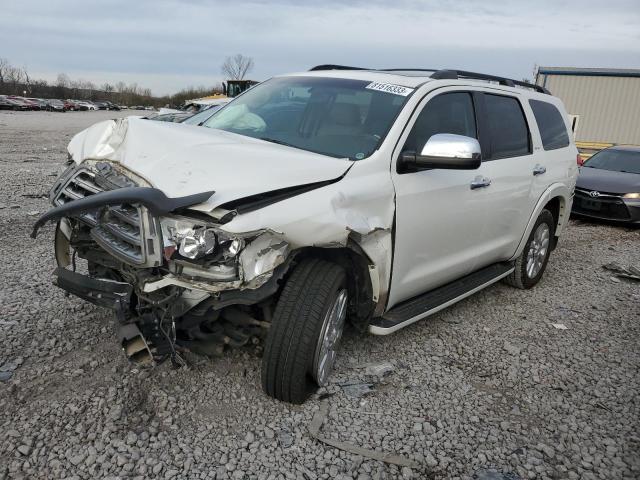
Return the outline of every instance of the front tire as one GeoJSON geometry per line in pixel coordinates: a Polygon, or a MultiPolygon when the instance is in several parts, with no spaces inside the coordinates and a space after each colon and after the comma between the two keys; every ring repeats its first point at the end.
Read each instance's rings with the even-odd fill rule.
{"type": "Polygon", "coordinates": [[[549,210],[543,209],[533,227],[533,228],[521,255],[516,259],[514,271],[504,279],[507,284],[520,289],[528,289],[533,287],[539,282],[543,275],[547,265],[551,251],[552,239],[555,232],[555,225],[554,218],[549,210]]]}
{"type": "Polygon", "coordinates": [[[271,326],[265,342],[265,349],[262,364],[262,386],[266,394],[279,400],[297,404],[303,403],[319,385],[325,385],[335,362],[336,351],[345,323],[348,300],[345,271],[339,265],[319,259],[308,259],[299,264],[288,279],[278,301],[271,326]]]}

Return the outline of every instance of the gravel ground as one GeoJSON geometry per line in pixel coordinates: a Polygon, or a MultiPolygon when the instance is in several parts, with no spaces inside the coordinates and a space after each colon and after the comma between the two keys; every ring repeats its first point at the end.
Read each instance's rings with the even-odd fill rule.
{"type": "Polygon", "coordinates": [[[606,262],[640,265],[640,230],[572,221],[558,249],[553,254],[542,283],[530,291],[518,291],[500,283],[434,316],[386,338],[347,332],[333,383],[301,407],[270,400],[260,390],[260,359],[251,349],[230,351],[221,359],[194,357],[191,369],[174,370],[167,363],[151,370],[130,367],[116,344],[114,322],[110,313],[69,296],[51,285],[53,228],[47,226],[35,242],[28,237],[35,216],[48,208],[46,194],[66,158],[66,144],[74,133],[96,121],[128,113],[100,112],[52,113],[38,112],[0,112],[0,224],[3,232],[0,253],[3,259],[0,314],[0,478],[154,478],[281,479],[352,478],[631,479],[640,477],[639,388],[640,286],[601,269],[606,262]],[[416,462],[414,467],[397,467],[327,446],[309,435],[308,424],[323,402],[329,407],[321,435],[365,448],[399,454],[416,462]],[[358,398],[347,384],[370,384],[370,393],[358,398]],[[550,323],[563,323],[567,330],[555,329],[550,323]],[[388,373],[375,375],[376,364],[388,373]]]}

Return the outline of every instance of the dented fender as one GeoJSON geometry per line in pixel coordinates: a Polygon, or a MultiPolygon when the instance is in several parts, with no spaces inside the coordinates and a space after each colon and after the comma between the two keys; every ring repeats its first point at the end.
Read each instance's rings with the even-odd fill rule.
{"type": "Polygon", "coordinates": [[[267,229],[279,232],[292,250],[308,247],[331,248],[347,247],[348,242],[356,243],[368,257],[378,280],[372,282],[372,287],[378,286],[379,290],[372,292],[377,301],[376,315],[384,305],[388,293],[391,267],[392,231],[395,208],[395,194],[388,171],[375,168],[375,163],[357,162],[340,181],[276,203],[254,211],[238,215],[222,227],[226,232],[239,234],[248,231],[267,229]]]}

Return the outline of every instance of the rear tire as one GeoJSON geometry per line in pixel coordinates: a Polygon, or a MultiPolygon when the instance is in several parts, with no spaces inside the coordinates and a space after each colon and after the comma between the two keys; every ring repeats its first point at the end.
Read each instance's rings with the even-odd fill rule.
{"type": "Polygon", "coordinates": [[[552,242],[555,231],[555,225],[554,218],[549,210],[543,209],[533,227],[529,237],[521,255],[516,259],[514,271],[504,279],[505,283],[520,289],[528,289],[533,287],[539,282],[543,275],[547,265],[551,251],[552,242]]]}
{"type": "MultiPolygon", "coordinates": [[[[279,400],[296,404],[303,403],[318,386],[318,353],[327,349],[321,349],[327,328],[327,318],[333,318],[332,312],[339,310],[340,324],[331,337],[330,344],[336,346],[342,333],[347,300],[345,271],[339,265],[319,259],[308,259],[299,264],[288,279],[278,301],[271,326],[265,342],[265,349],[262,364],[262,386],[266,394],[279,400]]],[[[336,355],[334,351],[327,371],[322,370],[321,380],[326,381],[336,355]]]]}

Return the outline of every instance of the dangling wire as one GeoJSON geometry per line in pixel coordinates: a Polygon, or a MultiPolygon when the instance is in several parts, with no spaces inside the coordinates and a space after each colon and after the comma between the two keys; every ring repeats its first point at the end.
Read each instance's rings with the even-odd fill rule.
{"type": "Polygon", "coordinates": [[[72,267],[74,274],[76,271],[76,262],[77,250],[75,249],[73,249],[72,260],[72,267]]]}
{"type": "Polygon", "coordinates": [[[164,320],[169,309],[165,309],[163,313],[159,320],[159,327],[161,331],[167,340],[171,350],[171,360],[173,365],[178,368],[180,367],[187,366],[187,362],[181,357],[175,349],[176,334],[175,329],[175,323],[172,319],[171,326],[171,337],[168,333],[163,327],[164,320]]]}

